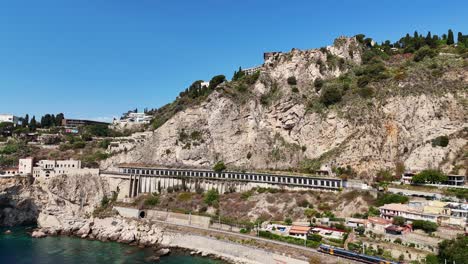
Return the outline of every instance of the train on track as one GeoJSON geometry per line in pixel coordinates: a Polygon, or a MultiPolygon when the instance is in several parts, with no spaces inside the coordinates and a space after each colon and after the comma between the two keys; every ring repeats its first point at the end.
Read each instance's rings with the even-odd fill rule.
{"type": "Polygon", "coordinates": [[[378,257],[361,254],[351,251],[323,244],[321,244],[318,250],[321,252],[328,254],[345,258],[354,260],[365,263],[374,264],[374,263],[381,264],[400,264],[400,262],[397,262],[388,260],[378,257]]]}

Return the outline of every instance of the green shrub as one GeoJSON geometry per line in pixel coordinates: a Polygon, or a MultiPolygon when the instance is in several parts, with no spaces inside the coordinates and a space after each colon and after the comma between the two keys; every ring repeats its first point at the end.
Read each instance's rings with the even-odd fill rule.
{"type": "Polygon", "coordinates": [[[220,84],[226,81],[226,77],[223,75],[217,75],[212,78],[209,83],[209,87],[208,88],[212,90],[214,89],[220,84]]]}
{"type": "Polygon", "coordinates": [[[389,182],[393,180],[394,178],[392,174],[389,170],[382,169],[378,171],[376,175],[376,181],[379,182],[389,182]]]}
{"type": "Polygon", "coordinates": [[[298,93],[299,91],[300,90],[296,87],[292,87],[291,91],[294,93],[298,93]]]}
{"type": "Polygon", "coordinates": [[[219,161],[213,166],[213,170],[216,172],[221,172],[225,170],[226,168],[226,167],[223,161],[219,161]]]}
{"type": "Polygon", "coordinates": [[[241,229],[240,230],[241,235],[242,234],[246,234],[250,232],[246,229],[244,228],[243,228],[241,229]]]}
{"type": "Polygon", "coordinates": [[[342,94],[340,90],[337,88],[333,86],[332,87],[328,87],[322,91],[320,98],[320,102],[327,106],[327,107],[336,103],[340,102],[342,98],[342,94]]]}
{"type": "Polygon", "coordinates": [[[296,85],[297,83],[297,81],[295,76],[290,76],[289,78],[288,76],[287,83],[290,85],[296,85]]]}
{"type": "Polygon", "coordinates": [[[180,193],[177,198],[179,201],[183,201],[184,202],[188,201],[192,198],[192,194],[188,192],[182,192],[184,193],[180,193]]]}
{"type": "Polygon", "coordinates": [[[99,142],[99,147],[105,149],[107,149],[110,144],[110,140],[109,139],[105,139],[99,142]]]}
{"type": "Polygon", "coordinates": [[[414,57],[414,61],[417,62],[421,61],[425,58],[427,57],[432,58],[436,56],[437,56],[437,51],[427,46],[426,46],[424,47],[423,47],[417,51],[416,52],[414,57]]]}
{"type": "Polygon", "coordinates": [[[379,195],[376,201],[376,206],[382,206],[386,204],[397,203],[406,203],[410,200],[409,199],[408,197],[403,195],[397,194],[383,193],[385,194],[379,194],[379,195]]]}
{"type": "Polygon", "coordinates": [[[303,200],[299,200],[296,202],[299,207],[308,208],[310,204],[306,199],[301,199],[303,200]]]}
{"type": "Polygon", "coordinates": [[[240,84],[236,86],[236,90],[242,93],[246,92],[248,90],[246,85],[245,85],[241,83],[242,84],[240,84]]]}
{"type": "Polygon", "coordinates": [[[449,138],[446,136],[439,136],[432,140],[432,146],[434,147],[438,146],[445,147],[449,144],[449,138]]]}
{"type": "Polygon", "coordinates": [[[436,223],[428,221],[420,220],[416,220],[412,222],[413,228],[414,229],[419,229],[423,230],[427,233],[431,233],[437,231],[438,226],[436,223]]]}
{"type": "Polygon", "coordinates": [[[207,205],[211,205],[210,206],[218,203],[219,199],[219,194],[217,190],[215,189],[211,189],[205,193],[204,197],[204,201],[207,205]]]}
{"type": "Polygon", "coordinates": [[[374,94],[374,90],[370,87],[363,87],[359,89],[358,88],[358,93],[361,97],[366,98],[371,98],[374,94]]]}
{"type": "Polygon", "coordinates": [[[106,207],[109,203],[110,202],[109,199],[105,194],[101,200],[101,207],[106,207]]]}
{"type": "Polygon", "coordinates": [[[144,204],[146,206],[157,206],[155,205],[159,204],[159,197],[155,195],[151,195],[151,196],[145,199],[144,204]]]}
{"type": "Polygon", "coordinates": [[[78,142],[74,142],[72,145],[72,148],[75,149],[81,149],[85,147],[86,145],[87,144],[83,141],[76,141],[78,142]]]}
{"type": "Polygon", "coordinates": [[[4,154],[7,155],[15,153],[19,150],[19,144],[15,143],[10,143],[10,142],[1,149],[0,150],[0,154],[4,154]]]}
{"type": "Polygon", "coordinates": [[[322,237],[318,234],[310,234],[312,235],[308,236],[308,239],[313,241],[320,242],[322,241],[322,237]]]}
{"type": "Polygon", "coordinates": [[[319,77],[314,80],[314,85],[315,89],[317,92],[320,91],[324,84],[324,81],[320,78],[319,77]]]}
{"type": "Polygon", "coordinates": [[[403,217],[399,216],[396,216],[393,218],[393,222],[391,222],[395,225],[399,226],[403,226],[405,223],[405,219],[403,217]]]}
{"type": "Polygon", "coordinates": [[[251,190],[241,193],[241,199],[246,200],[250,198],[253,194],[255,192],[252,190],[251,190]]]}

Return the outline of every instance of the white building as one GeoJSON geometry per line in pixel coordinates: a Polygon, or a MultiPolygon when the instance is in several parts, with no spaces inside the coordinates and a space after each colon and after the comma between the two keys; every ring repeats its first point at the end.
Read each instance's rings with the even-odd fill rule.
{"type": "Polygon", "coordinates": [[[86,174],[95,175],[99,175],[99,169],[81,168],[81,161],[77,160],[58,160],[60,161],[52,160],[42,160],[37,163],[37,166],[33,168],[33,177],[36,178],[48,179],[49,178],[61,175],[88,175],[86,174]]]}
{"type": "Polygon", "coordinates": [[[19,172],[18,174],[18,169],[16,168],[0,168],[0,178],[3,177],[11,177],[18,176],[19,172]]]}
{"type": "Polygon", "coordinates": [[[119,120],[116,119],[115,118],[113,123],[116,125],[136,124],[149,124],[151,121],[153,117],[144,113],[129,113],[129,114],[119,120]]]}
{"type": "Polygon", "coordinates": [[[13,123],[15,126],[18,125],[19,121],[19,117],[15,116],[11,114],[0,114],[0,123],[6,122],[13,123]]]}
{"type": "Polygon", "coordinates": [[[22,175],[32,175],[33,169],[33,158],[26,158],[22,159],[19,159],[18,170],[19,174],[22,175]]]}
{"type": "Polygon", "coordinates": [[[249,68],[243,69],[242,71],[247,75],[251,75],[256,73],[257,72],[261,71],[263,69],[263,65],[259,66],[257,66],[249,68]]]}
{"type": "Polygon", "coordinates": [[[448,225],[465,226],[468,220],[468,205],[457,203],[450,203],[438,201],[415,201],[408,204],[389,204],[379,207],[381,217],[390,220],[392,220],[395,216],[399,216],[411,221],[418,220],[422,220],[429,221],[444,225],[448,225]]]}

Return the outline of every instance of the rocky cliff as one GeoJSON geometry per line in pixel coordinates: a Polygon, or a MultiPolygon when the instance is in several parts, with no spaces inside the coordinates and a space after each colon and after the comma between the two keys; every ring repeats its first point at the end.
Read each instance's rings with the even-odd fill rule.
{"type": "Polygon", "coordinates": [[[68,176],[64,175],[44,182],[34,182],[30,179],[13,178],[11,179],[0,179],[0,226],[9,226],[33,224],[37,223],[38,218],[44,220],[51,216],[55,219],[61,219],[61,221],[67,221],[67,219],[86,217],[90,215],[94,209],[101,201],[104,195],[109,196],[110,192],[106,180],[96,176],[86,175],[76,176],[68,176]]]}
{"type": "MultiPolygon", "coordinates": [[[[111,168],[119,163],[127,162],[210,168],[217,161],[222,160],[228,167],[240,169],[275,170],[296,170],[308,163],[321,164],[327,163],[337,166],[351,166],[362,176],[371,175],[379,169],[394,168],[396,163],[403,163],[407,169],[417,170],[429,167],[440,167],[447,171],[454,170],[467,143],[467,110],[466,99],[468,83],[467,59],[441,55],[418,63],[413,62],[411,57],[395,56],[385,61],[385,77],[370,83],[363,88],[357,79],[358,72],[366,67],[362,62],[365,47],[354,38],[340,38],[330,47],[303,51],[295,49],[287,53],[276,54],[264,62],[259,77],[252,84],[233,81],[222,84],[205,99],[178,112],[156,130],[144,144],[128,152],[114,156],[102,164],[102,168],[111,168]],[[338,85],[342,96],[341,102],[326,106],[320,101],[325,89],[338,85]],[[436,146],[432,143],[438,136],[448,136],[449,142],[447,147],[436,146]],[[325,83],[323,89],[319,83],[322,79],[325,83]]],[[[461,164],[459,173],[464,173],[465,161],[461,164]]]]}

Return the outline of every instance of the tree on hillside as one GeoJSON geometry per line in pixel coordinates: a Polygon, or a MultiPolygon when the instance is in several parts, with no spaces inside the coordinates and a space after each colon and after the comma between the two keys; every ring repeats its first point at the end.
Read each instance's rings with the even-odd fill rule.
{"type": "Polygon", "coordinates": [[[60,113],[56,115],[55,120],[55,126],[60,126],[62,125],[62,121],[64,118],[64,114],[62,113],[60,113]]]}
{"type": "Polygon", "coordinates": [[[432,183],[436,184],[437,183],[442,183],[447,181],[447,176],[442,173],[441,171],[432,169],[428,169],[422,171],[416,175],[412,177],[412,182],[415,184],[432,183]]]}
{"type": "Polygon", "coordinates": [[[35,116],[33,116],[30,122],[29,127],[31,131],[35,131],[37,127],[37,122],[35,118],[35,116]]]}
{"type": "Polygon", "coordinates": [[[399,226],[403,226],[405,223],[405,219],[403,217],[399,216],[396,216],[393,218],[393,222],[391,222],[395,225],[399,226]]]}
{"type": "Polygon", "coordinates": [[[223,75],[219,75],[215,76],[210,80],[209,85],[209,89],[214,89],[220,84],[226,81],[226,77],[223,75]]]}
{"type": "Polygon", "coordinates": [[[41,121],[40,123],[42,128],[50,128],[50,127],[55,125],[55,117],[54,115],[46,114],[43,117],[42,115],[41,121]]]}
{"type": "Polygon", "coordinates": [[[459,235],[456,239],[448,240],[443,240],[439,245],[439,254],[438,256],[440,263],[444,263],[446,260],[446,263],[466,263],[466,260],[468,260],[468,252],[467,248],[468,242],[468,236],[459,235]]]}
{"type": "Polygon", "coordinates": [[[463,36],[462,32],[458,32],[457,41],[457,43],[463,43],[463,36]]]}
{"type": "Polygon", "coordinates": [[[454,43],[454,35],[452,30],[450,29],[448,30],[447,41],[447,45],[453,45],[454,43]]]}
{"type": "Polygon", "coordinates": [[[238,71],[235,71],[233,76],[232,81],[236,81],[240,79],[244,76],[245,76],[245,74],[241,67],[239,67],[238,71]]]}
{"type": "Polygon", "coordinates": [[[22,122],[22,125],[23,127],[27,127],[29,124],[29,116],[30,115],[26,114],[22,122]]]}
{"type": "Polygon", "coordinates": [[[219,199],[219,194],[217,190],[213,188],[206,192],[204,196],[204,201],[207,205],[211,205],[210,206],[215,204],[218,203],[219,199]]]}

